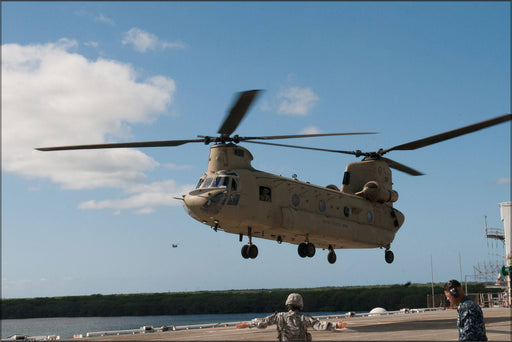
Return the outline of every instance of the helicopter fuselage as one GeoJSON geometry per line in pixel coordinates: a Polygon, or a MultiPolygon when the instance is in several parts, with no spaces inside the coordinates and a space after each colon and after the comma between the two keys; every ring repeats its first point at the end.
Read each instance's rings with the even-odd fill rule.
{"type": "Polygon", "coordinates": [[[233,144],[218,144],[211,147],[208,171],[201,178],[196,188],[184,196],[184,204],[190,216],[202,223],[228,233],[243,235],[294,244],[311,243],[318,247],[330,250],[344,248],[370,248],[383,247],[388,249],[404,219],[403,214],[392,207],[391,203],[383,203],[369,200],[361,195],[342,192],[332,185],[324,187],[256,170],[249,165],[253,157],[247,149],[233,144]]]}
{"type": "Polygon", "coordinates": [[[505,122],[512,120],[512,114],[507,114],[403,144],[373,152],[350,151],[264,142],[270,140],[348,135],[373,133],[326,133],[246,137],[233,134],[261,90],[248,90],[238,94],[226,117],[219,128],[217,137],[201,136],[197,139],[170,140],[61,146],[35,148],[40,151],[54,151],[113,148],[174,147],[190,143],[215,143],[211,146],[207,172],[200,179],[195,189],[183,196],[183,203],[190,216],[204,224],[240,236],[240,242],[246,235],[249,241],[241,250],[242,257],[254,259],[258,254],[258,247],[251,242],[253,237],[285,242],[298,245],[298,254],[302,257],[313,257],[317,246],[329,250],[327,258],[330,264],[337,262],[334,249],[349,248],[387,248],[384,255],[386,263],[393,263],[394,257],[390,245],[404,221],[404,215],[392,206],[398,199],[398,194],[393,188],[391,168],[416,176],[423,174],[419,171],[383,156],[394,150],[410,151],[435,144],[505,122]],[[296,177],[288,178],[257,170],[251,166],[252,156],[250,152],[237,144],[243,142],[352,155],[365,159],[347,165],[340,188],[334,185],[320,186],[300,181],[296,177]]]}

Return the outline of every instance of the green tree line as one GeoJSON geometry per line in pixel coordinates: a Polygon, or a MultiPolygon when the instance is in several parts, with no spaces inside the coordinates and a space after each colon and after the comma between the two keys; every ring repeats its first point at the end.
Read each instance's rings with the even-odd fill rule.
{"type": "MultiPolygon", "coordinates": [[[[1,299],[1,319],[10,319],[53,317],[91,317],[165,315],[255,313],[280,311],[285,309],[284,303],[289,293],[296,292],[303,294],[305,312],[327,312],[368,311],[376,307],[382,307],[389,311],[405,308],[418,308],[427,307],[427,295],[431,293],[432,289],[430,284],[403,285],[307,288],[301,289],[270,289],[214,291],[106,295],[97,294],[86,296],[49,297],[16,299],[1,299]]],[[[482,283],[470,283],[467,292],[489,292],[482,283]]],[[[443,293],[442,284],[435,284],[434,289],[436,294],[443,293]]]]}

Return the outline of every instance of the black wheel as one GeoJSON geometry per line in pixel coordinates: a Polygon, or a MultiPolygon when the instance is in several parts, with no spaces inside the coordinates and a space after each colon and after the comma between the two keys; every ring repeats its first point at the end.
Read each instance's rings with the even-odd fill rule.
{"type": "Polygon", "coordinates": [[[309,243],[306,246],[306,253],[307,257],[313,257],[315,255],[316,249],[314,245],[315,244],[309,243]]]}
{"type": "Polygon", "coordinates": [[[385,255],[385,261],[389,264],[391,264],[394,260],[394,255],[392,251],[390,250],[386,250],[385,255]]]}
{"type": "Polygon", "coordinates": [[[307,247],[306,243],[302,243],[298,245],[298,253],[300,257],[305,258],[307,255],[307,247]]]}
{"type": "Polygon", "coordinates": [[[257,257],[258,253],[258,249],[256,245],[249,245],[248,250],[248,254],[249,258],[254,259],[257,257]]]}
{"type": "Polygon", "coordinates": [[[337,257],[334,251],[331,250],[328,254],[328,261],[330,264],[334,264],[336,262],[337,258],[337,257]]]}
{"type": "Polygon", "coordinates": [[[249,254],[248,251],[250,246],[248,245],[244,245],[241,250],[242,257],[245,259],[248,259],[249,258],[249,254]]]}

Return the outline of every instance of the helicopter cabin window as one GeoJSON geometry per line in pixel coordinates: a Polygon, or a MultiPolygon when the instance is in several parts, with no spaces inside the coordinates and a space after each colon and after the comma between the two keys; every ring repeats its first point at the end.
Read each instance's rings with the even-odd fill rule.
{"type": "Polygon", "coordinates": [[[298,195],[297,194],[293,194],[292,197],[292,204],[297,207],[300,203],[300,199],[298,195]]]}
{"type": "Polygon", "coordinates": [[[367,215],[367,219],[369,223],[372,223],[373,219],[373,216],[371,212],[368,212],[367,215]]]}
{"type": "Polygon", "coordinates": [[[259,189],[259,197],[260,201],[271,202],[271,189],[268,187],[260,186],[259,189]]]}
{"type": "Polygon", "coordinates": [[[319,203],[319,210],[320,212],[324,212],[326,209],[326,204],[324,200],[320,200],[319,203]]]}
{"type": "Polygon", "coordinates": [[[344,185],[349,185],[350,183],[350,172],[345,172],[344,175],[342,183],[344,185]]]}
{"type": "Polygon", "coordinates": [[[244,150],[240,149],[235,149],[234,152],[235,155],[240,157],[244,157],[244,150]]]}

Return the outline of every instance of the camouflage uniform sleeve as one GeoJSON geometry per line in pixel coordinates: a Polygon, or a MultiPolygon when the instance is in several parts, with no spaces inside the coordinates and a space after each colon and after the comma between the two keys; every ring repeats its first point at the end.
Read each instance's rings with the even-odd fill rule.
{"type": "Polygon", "coordinates": [[[465,302],[461,306],[458,317],[459,341],[486,341],[487,339],[485,328],[485,325],[481,311],[477,305],[472,302],[465,302]]]}
{"type": "Polygon", "coordinates": [[[265,328],[270,325],[276,324],[277,318],[278,313],[275,313],[271,315],[263,318],[258,318],[252,319],[249,323],[249,328],[251,328],[256,327],[261,329],[265,328]]]}
{"type": "Polygon", "coordinates": [[[311,327],[315,330],[333,331],[337,327],[333,323],[325,321],[321,321],[315,318],[310,315],[303,315],[303,318],[307,325],[307,326],[311,327]]]}

